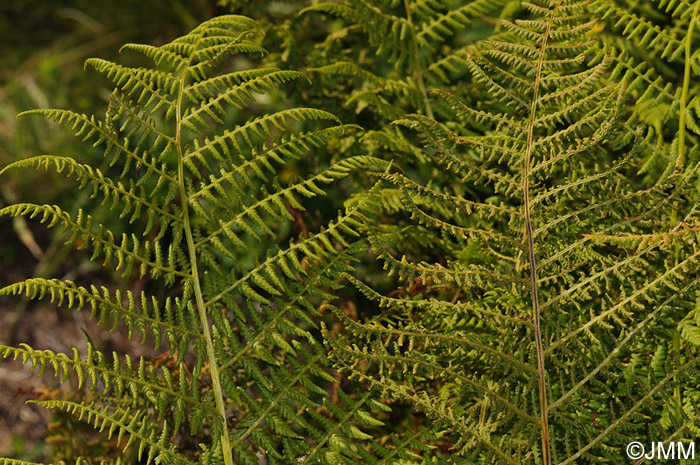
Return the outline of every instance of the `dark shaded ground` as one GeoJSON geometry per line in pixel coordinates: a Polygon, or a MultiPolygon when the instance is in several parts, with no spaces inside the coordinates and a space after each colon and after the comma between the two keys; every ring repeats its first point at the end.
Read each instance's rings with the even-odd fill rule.
{"type": "MultiPolygon", "coordinates": [[[[37,349],[48,349],[56,352],[71,353],[71,346],[83,351],[86,347],[85,330],[96,344],[125,353],[136,353],[135,341],[130,341],[123,332],[102,333],[86,312],[57,308],[46,301],[25,301],[19,296],[0,297],[0,343],[16,345],[24,342],[37,349]],[[22,321],[16,321],[22,311],[22,321]],[[20,310],[25,303],[26,310],[20,310]]],[[[30,364],[24,365],[19,361],[0,361],[0,456],[36,460],[47,459],[49,450],[44,441],[47,423],[52,417],[44,408],[25,403],[37,396],[42,388],[58,388],[58,382],[49,375],[38,379],[30,368],[30,364]]],[[[33,276],[39,262],[18,237],[11,220],[0,220],[0,240],[4,251],[12,250],[12,257],[7,253],[0,255],[0,262],[3,271],[2,284],[19,281],[33,276]],[[9,267],[8,259],[14,263],[9,267]]],[[[99,280],[99,275],[81,266],[79,254],[69,253],[59,266],[54,276],[79,281],[86,278],[99,280]]],[[[47,231],[40,225],[28,224],[40,249],[46,250],[49,240],[47,231]],[[42,234],[47,237],[36,237],[42,234]]]]}
{"type": "MultiPolygon", "coordinates": [[[[19,361],[0,364],[0,456],[16,456],[33,460],[34,452],[38,453],[44,449],[43,440],[50,415],[44,408],[24,403],[33,397],[34,391],[47,385],[47,378],[39,379],[25,366],[19,361]]],[[[63,314],[43,305],[31,305],[25,313],[24,320],[17,328],[15,337],[34,346],[59,351],[66,351],[72,345],[84,348],[84,338],[79,329],[86,326],[83,316],[78,312],[63,314]]],[[[8,340],[7,329],[13,321],[12,302],[4,302],[0,311],[0,325],[3,329],[2,343],[8,340]]]]}

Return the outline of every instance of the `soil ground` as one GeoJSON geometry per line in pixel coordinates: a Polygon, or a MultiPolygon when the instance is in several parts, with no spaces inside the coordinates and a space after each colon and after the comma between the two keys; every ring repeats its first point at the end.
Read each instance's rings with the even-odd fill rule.
{"type": "MultiPolygon", "coordinates": [[[[45,349],[70,354],[72,346],[78,348],[82,354],[86,346],[85,330],[93,341],[102,347],[128,353],[138,352],[126,335],[119,331],[105,334],[100,332],[94,321],[88,319],[89,313],[54,307],[46,301],[28,301],[18,321],[23,298],[19,296],[2,296],[0,300],[0,344],[16,346],[24,342],[36,349],[45,349]]],[[[44,408],[26,403],[35,397],[37,388],[58,387],[58,382],[52,378],[50,372],[39,378],[32,372],[30,364],[25,365],[19,360],[0,360],[0,457],[8,457],[32,461],[47,460],[50,456],[50,449],[44,441],[47,426],[51,416],[44,408]]],[[[38,262],[14,233],[10,220],[0,221],[0,287],[32,277],[38,262]]],[[[75,254],[70,254],[51,276],[80,281],[100,278],[80,271],[79,262],[75,254]]],[[[47,235],[36,240],[44,249],[50,239],[44,227],[31,224],[32,232],[47,235]]]]}

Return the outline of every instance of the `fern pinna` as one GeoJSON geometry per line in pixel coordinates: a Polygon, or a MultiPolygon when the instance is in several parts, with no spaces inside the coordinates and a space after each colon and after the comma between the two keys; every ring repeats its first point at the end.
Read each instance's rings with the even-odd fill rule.
{"type": "Polygon", "coordinates": [[[354,443],[371,437],[360,429],[380,423],[371,412],[386,407],[368,397],[347,396],[336,385],[334,399],[327,398],[336,381],[318,336],[319,307],[342,271],[347,271],[364,205],[356,203],[321,230],[277,248],[278,226],[304,207],[304,199],[325,194],[322,187],[359,169],[382,169],[382,161],[364,156],[345,159],[310,177],[285,184],[277,176],[282,166],[323,147],[327,141],[356,127],[341,125],[331,113],[311,108],[296,108],[250,117],[244,124],[233,124],[230,115],[252,113],[250,102],[280,85],[304,77],[300,72],[266,68],[222,72],[229,56],[262,54],[261,30],[253,20],[238,16],[221,16],[205,22],[186,35],[160,47],[130,44],[123,47],[151,59],[155,68],[133,68],[94,58],[86,63],[115,82],[105,120],[65,110],[30,110],[71,128],[80,137],[102,148],[116,170],[113,176],[64,156],[41,156],[19,161],[4,169],[50,167],[73,178],[131,224],[132,233],[115,233],[82,210],[73,216],[55,205],[16,204],[0,210],[1,216],[34,216],[50,227],[60,227],[70,235],[69,242],[92,251],[92,259],[127,275],[133,272],[165,286],[160,294],[126,292],[54,279],[31,279],[4,287],[0,293],[48,299],[59,306],[87,311],[109,330],[122,325],[157,351],[164,341],[171,364],[153,363],[153,359],[103,353],[90,343],[86,354],[62,354],[28,347],[0,347],[3,357],[21,359],[43,374],[48,368],[63,383],[75,376],[86,391],[80,399],[40,400],[39,404],[74,414],[117,442],[120,463],[215,464],[289,464],[307,456],[319,463],[339,463],[337,457],[355,458],[363,448],[354,443]],[[256,243],[267,244],[267,254],[243,261],[247,248],[256,243]]]}
{"type": "Polygon", "coordinates": [[[523,464],[626,463],[625,444],[692,440],[697,424],[697,359],[684,352],[674,359],[659,352],[679,323],[695,326],[700,264],[692,200],[698,165],[672,174],[652,188],[637,191],[629,181],[630,161],[638,158],[646,146],[641,135],[625,131],[625,85],[610,80],[611,58],[591,32],[595,25],[585,0],[522,2],[530,17],[502,24],[502,37],[484,41],[465,59],[472,78],[489,97],[476,109],[445,90],[435,92],[453,111],[454,117],[444,124],[423,115],[411,115],[395,123],[419,132],[432,165],[451,171],[463,186],[421,185],[402,173],[379,173],[390,193],[399,188],[401,205],[380,194],[376,201],[395,219],[373,229],[372,247],[389,271],[403,281],[424,283],[384,296],[355,275],[346,277],[385,311],[371,322],[358,322],[337,311],[347,330],[342,336],[326,334],[327,342],[344,374],[374,385],[385,397],[410,404],[419,422],[421,415],[445,434],[448,452],[434,454],[451,464],[523,464]],[[673,208],[685,221],[667,232],[658,231],[673,208]],[[419,237],[428,244],[420,254],[414,250],[419,237]],[[431,252],[440,256],[429,262],[431,252]]]}

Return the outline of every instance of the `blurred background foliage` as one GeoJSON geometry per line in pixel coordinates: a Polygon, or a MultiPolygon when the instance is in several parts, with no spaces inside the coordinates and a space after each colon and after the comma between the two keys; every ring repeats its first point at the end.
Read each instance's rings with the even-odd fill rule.
{"type": "MultiPolygon", "coordinates": [[[[87,149],[80,141],[54,124],[35,118],[15,118],[20,112],[34,108],[69,108],[82,113],[104,114],[109,98],[109,84],[100,74],[82,69],[85,59],[94,56],[115,59],[123,42],[165,43],[222,10],[211,0],[176,1],[160,0],[146,2],[130,0],[119,2],[93,2],[80,0],[48,2],[37,0],[1,2],[0,7],[0,41],[4,44],[0,51],[0,167],[12,161],[40,154],[60,154],[74,157],[83,162],[94,162],[100,151],[87,149]]],[[[41,172],[9,172],[3,180],[0,200],[5,204],[26,201],[60,203],[67,200],[76,207],[88,200],[83,196],[76,198],[74,192],[65,187],[71,182],[60,174],[41,172]]],[[[17,245],[5,220],[1,225],[4,238],[0,263],[6,271],[14,269],[25,251],[17,245]]],[[[43,258],[47,238],[32,236],[38,232],[16,220],[13,225],[16,235],[36,258],[43,258]]]]}

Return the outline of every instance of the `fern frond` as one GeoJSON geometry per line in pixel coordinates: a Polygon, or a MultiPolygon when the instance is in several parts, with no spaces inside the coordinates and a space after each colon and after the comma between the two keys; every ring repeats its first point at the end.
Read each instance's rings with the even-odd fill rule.
{"type": "Polygon", "coordinates": [[[62,384],[67,382],[71,373],[76,375],[79,388],[87,384],[90,390],[101,397],[108,396],[121,399],[134,407],[145,404],[160,412],[159,419],[169,410],[174,418],[174,430],[177,430],[188,415],[203,417],[205,412],[210,415],[216,413],[214,406],[203,400],[188,378],[186,366],[182,362],[175,372],[180,374],[175,376],[166,368],[162,366],[160,375],[155,369],[145,369],[146,362],[142,357],[136,364],[128,355],[121,361],[115,354],[111,364],[102,353],[89,344],[86,355],[82,359],[75,348],[72,358],[64,354],[59,354],[46,350],[37,351],[24,343],[20,348],[1,347],[3,358],[21,359],[24,364],[30,363],[32,369],[37,371],[37,376],[42,376],[49,366],[53,369],[54,375],[62,384]]]}
{"type": "MultiPolygon", "coordinates": [[[[7,170],[19,168],[34,168],[42,167],[49,169],[52,165],[59,174],[65,171],[68,176],[75,177],[81,188],[91,183],[93,189],[92,198],[100,195],[104,198],[103,203],[109,203],[113,209],[118,205],[122,207],[119,217],[123,218],[131,213],[130,220],[133,221],[142,216],[142,212],[146,212],[148,226],[159,224],[159,231],[164,232],[168,227],[169,222],[182,223],[181,219],[176,216],[167,205],[161,206],[156,203],[154,199],[148,199],[144,186],[135,184],[131,179],[128,187],[120,182],[116,183],[98,169],[93,169],[90,165],[82,164],[71,158],[51,155],[43,155],[13,162],[0,171],[0,176],[7,170]]],[[[151,226],[143,230],[146,234],[150,231],[151,226]]]]}
{"type": "Polygon", "coordinates": [[[224,193],[227,183],[238,195],[243,195],[245,188],[253,188],[255,184],[252,178],[257,178],[261,181],[268,181],[268,176],[276,174],[275,165],[280,165],[300,158],[312,149],[322,147],[325,142],[359,127],[352,125],[340,125],[301,134],[293,134],[287,137],[282,137],[278,143],[255,152],[251,158],[229,170],[222,170],[217,177],[210,175],[208,184],[202,183],[200,190],[193,193],[191,197],[196,198],[206,195],[208,191],[215,190],[220,193],[224,193]],[[252,170],[252,175],[248,174],[252,170]]]}
{"type": "Polygon", "coordinates": [[[164,107],[170,109],[166,114],[166,120],[172,116],[177,89],[177,81],[171,74],[162,71],[143,68],[130,68],[105,60],[95,58],[86,60],[85,65],[93,67],[97,71],[107,76],[127,96],[135,98],[135,102],[142,108],[154,113],[164,107]]]}
{"type": "MultiPolygon", "coordinates": [[[[239,109],[245,108],[247,101],[254,100],[253,93],[261,94],[286,82],[303,77],[302,73],[294,71],[275,71],[261,76],[257,76],[233,87],[223,87],[219,86],[214,95],[204,101],[200,101],[200,106],[185,114],[182,119],[182,124],[188,127],[194,127],[196,122],[198,126],[207,127],[205,116],[220,124],[224,124],[220,117],[228,113],[223,104],[225,103],[239,109]]],[[[202,95],[199,88],[215,85],[211,80],[200,81],[190,89],[185,90],[190,97],[199,93],[200,99],[202,95]]]]}
{"type": "Polygon", "coordinates": [[[648,147],[641,133],[625,134],[625,87],[609,79],[615,58],[589,33],[593,26],[586,2],[542,2],[524,5],[533,17],[502,23],[506,33],[472,48],[461,60],[487,98],[466,101],[448,90],[433,91],[454,112],[444,124],[426,115],[410,114],[395,123],[414,131],[427,147],[424,157],[432,166],[444,166],[459,174],[459,182],[422,185],[403,174],[385,173],[378,175],[392,185],[378,213],[395,215],[397,225],[370,227],[372,248],[388,272],[408,284],[385,296],[357,278],[347,277],[363,295],[383,309],[378,316],[362,323],[335,309],[346,330],[343,335],[326,334],[326,342],[341,370],[351,377],[373,385],[391,399],[411,404],[414,412],[422,412],[453,438],[452,456],[470,463],[573,463],[581,459],[597,463],[632,434],[643,434],[639,419],[644,417],[658,433],[669,429],[653,410],[674,389],[687,389],[679,377],[693,378],[694,363],[666,365],[665,358],[645,348],[653,328],[673,326],[662,319],[681,312],[698,291],[694,277],[700,261],[694,228],[650,232],[658,217],[672,205],[686,204],[681,200],[696,172],[695,164],[684,173],[675,173],[649,190],[634,190],[624,171],[648,147]],[[652,369],[619,377],[631,356],[657,360],[652,369]],[[576,418],[584,412],[606,415],[601,430],[576,418]],[[426,244],[440,244],[437,250],[422,249],[400,237],[427,237],[426,244]],[[632,387],[637,393],[619,401],[614,394],[632,387]],[[645,381],[653,369],[664,375],[645,381]]]}
{"type": "Polygon", "coordinates": [[[254,227],[258,227],[267,234],[274,235],[263,220],[261,215],[265,213],[270,215],[276,220],[284,218],[290,215],[283,200],[287,202],[294,208],[303,209],[302,205],[295,199],[294,194],[309,198],[325,194],[318,185],[332,182],[349,175],[351,171],[363,168],[373,168],[387,166],[382,160],[365,156],[358,156],[341,161],[328,169],[309,179],[294,184],[286,188],[279,188],[274,192],[260,199],[255,199],[232,219],[221,223],[210,235],[200,240],[201,243],[205,243],[223,234],[230,238],[236,235],[235,227],[257,237],[254,227]]]}
{"type": "Polygon", "coordinates": [[[8,216],[13,217],[26,215],[30,218],[39,217],[41,222],[45,224],[50,228],[60,224],[64,230],[72,234],[66,242],[72,244],[82,240],[82,247],[91,246],[93,251],[92,260],[103,257],[103,265],[106,266],[116,260],[116,270],[121,270],[124,275],[129,274],[137,264],[141,276],[149,275],[154,278],[164,276],[167,282],[171,283],[178,277],[183,278],[189,276],[187,272],[178,269],[181,265],[179,258],[171,245],[167,257],[163,255],[159,241],[140,240],[136,235],[128,236],[124,233],[120,238],[116,238],[112,232],[99,225],[96,230],[93,226],[94,219],[79,209],[76,219],[57,206],[39,205],[25,203],[13,205],[0,209],[0,216],[8,216]]]}
{"type": "Polygon", "coordinates": [[[261,453],[269,463],[289,464],[314,448],[306,440],[317,440],[316,449],[323,457],[350,454],[359,460],[372,456],[354,443],[370,439],[360,426],[377,424],[353,396],[326,401],[338,383],[318,334],[321,303],[332,298],[339,274],[351,271],[354,257],[367,244],[359,240],[369,201],[356,199],[337,219],[280,248],[278,234],[295,213],[306,210],[306,200],[326,194],[324,187],[359,171],[385,170],[388,163],[367,155],[344,158],[302,180],[289,182],[282,172],[287,165],[325,149],[326,144],[359,126],[341,124],[334,114],[313,108],[290,108],[259,114],[249,110],[256,100],[304,74],[270,67],[221,73],[228,55],[262,53],[262,28],[250,18],[225,16],[207,21],[184,36],[160,47],[130,44],[122,48],[149,56],[159,68],[131,68],[98,59],[87,62],[115,83],[104,121],[66,110],[31,110],[71,129],[79,137],[103,149],[111,168],[99,170],[67,157],[45,155],[20,161],[3,169],[50,167],[75,179],[120,218],[129,218],[119,233],[81,209],[73,216],[57,206],[24,203],[2,208],[0,216],[36,218],[47,227],[61,226],[69,236],[66,243],[93,250],[90,259],[126,276],[136,275],[149,281],[149,292],[135,293],[53,279],[36,278],[5,286],[0,294],[50,300],[54,305],[86,311],[106,330],[125,327],[128,338],[140,335],[145,351],[159,349],[165,340],[171,363],[163,365],[155,358],[113,354],[110,360],[89,342],[87,354],[59,354],[25,346],[0,348],[3,358],[21,358],[42,373],[50,366],[61,383],[77,376],[79,391],[75,399],[39,401],[44,407],[62,410],[92,424],[106,439],[116,436],[116,445],[145,463],[258,463],[261,453]],[[194,452],[183,438],[186,427],[203,452],[194,452]]]}
{"type": "MultiPolygon", "coordinates": [[[[284,132],[291,122],[314,121],[321,120],[339,122],[336,116],[325,111],[307,108],[285,110],[272,114],[262,116],[251,120],[231,131],[227,130],[211,139],[205,137],[202,141],[197,140],[194,150],[184,156],[184,161],[187,167],[192,170],[193,174],[198,175],[199,172],[192,159],[198,160],[207,167],[206,157],[211,156],[218,160],[228,160],[234,167],[238,162],[237,157],[247,153],[244,147],[254,149],[269,137],[274,139],[273,132],[278,131],[284,132]],[[221,155],[222,151],[225,157],[221,155]]],[[[196,127],[189,126],[196,131],[196,127]]]]}
{"type": "Polygon", "coordinates": [[[139,460],[144,460],[147,464],[160,462],[165,460],[169,463],[178,464],[191,464],[195,463],[176,451],[176,446],[170,442],[167,423],[160,432],[153,428],[141,412],[118,408],[102,407],[92,404],[85,405],[69,401],[51,400],[49,401],[32,401],[32,402],[50,409],[60,409],[77,416],[80,420],[92,424],[98,431],[103,431],[107,428],[107,434],[109,438],[118,431],[117,443],[121,443],[122,437],[127,436],[127,441],[123,448],[124,451],[133,446],[137,448],[137,455],[139,460]],[[146,457],[142,457],[145,451],[147,453],[146,457]]]}
{"type": "Polygon", "coordinates": [[[156,180],[156,188],[149,194],[153,197],[162,186],[172,187],[177,185],[177,181],[158,158],[143,151],[137,147],[131,147],[128,139],[120,139],[120,135],[110,128],[103,122],[99,121],[92,117],[67,110],[47,109],[49,110],[31,110],[22,113],[18,116],[33,115],[39,115],[69,127],[75,135],[85,141],[92,140],[95,146],[106,144],[104,151],[105,157],[112,157],[112,165],[124,155],[128,158],[124,162],[122,177],[127,173],[132,163],[144,167],[143,182],[156,180]]]}
{"type": "Polygon", "coordinates": [[[93,285],[89,290],[70,281],[53,280],[34,278],[0,288],[0,295],[23,295],[31,299],[42,299],[50,297],[50,302],[56,305],[79,310],[86,306],[90,309],[90,318],[98,317],[99,324],[113,331],[121,324],[125,325],[130,339],[135,333],[140,335],[143,343],[149,334],[153,337],[154,348],[159,349],[163,337],[172,350],[176,350],[181,354],[186,354],[189,343],[199,343],[201,336],[197,331],[196,320],[190,307],[187,315],[181,305],[168,300],[161,306],[158,300],[143,293],[137,297],[130,290],[124,295],[119,291],[111,292],[105,287],[98,288],[93,285]],[[128,307],[123,304],[124,300],[128,301],[128,307]]]}
{"type": "Polygon", "coordinates": [[[505,7],[506,3],[505,1],[494,2],[489,0],[478,0],[450,10],[440,15],[436,15],[432,12],[431,17],[423,24],[417,36],[418,44],[425,45],[429,45],[432,49],[444,41],[446,36],[449,36],[469,25],[477,19],[491,15],[496,10],[505,7]]]}

